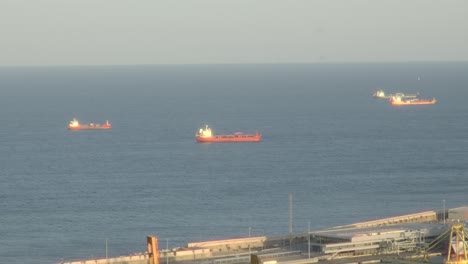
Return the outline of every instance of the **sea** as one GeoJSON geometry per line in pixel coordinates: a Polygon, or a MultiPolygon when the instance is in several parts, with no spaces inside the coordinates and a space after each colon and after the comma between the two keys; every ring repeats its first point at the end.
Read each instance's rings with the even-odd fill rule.
{"type": "Polygon", "coordinates": [[[291,224],[293,233],[330,227],[431,210],[468,206],[468,62],[435,62],[430,63],[399,63],[196,65],[69,66],[17,67],[0,67],[0,263],[53,263],[100,258],[127,255],[146,251],[146,235],[156,235],[161,248],[185,247],[188,242],[255,236],[287,235],[291,224]],[[257,143],[195,143],[195,133],[206,124],[217,134],[240,132],[262,134],[262,141],[257,143]],[[390,93],[419,93],[421,98],[436,99],[438,104],[394,107],[386,99],[375,99],[371,96],[378,88],[390,93]],[[68,131],[66,126],[73,117],[84,123],[112,123],[112,130],[68,131]]]}

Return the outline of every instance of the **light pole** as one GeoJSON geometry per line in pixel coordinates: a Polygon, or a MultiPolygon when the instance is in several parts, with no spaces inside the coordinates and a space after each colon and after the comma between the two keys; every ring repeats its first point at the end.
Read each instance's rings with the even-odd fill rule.
{"type": "MultiPolygon", "coordinates": [[[[250,242],[250,238],[249,241],[249,245],[248,243],[249,249],[249,256],[251,252],[250,242]]],[[[249,239],[251,236],[251,229],[253,228],[249,227],[249,239]]]]}
{"type": "Polygon", "coordinates": [[[308,257],[310,260],[310,220],[308,223],[308,235],[307,233],[308,239],[308,257]]]}
{"type": "Polygon", "coordinates": [[[293,210],[292,206],[293,200],[292,202],[293,197],[291,192],[289,195],[289,246],[291,247],[292,238],[293,218],[293,210]]]}
{"type": "Polygon", "coordinates": [[[446,221],[446,216],[445,203],[445,199],[443,199],[443,222],[445,225],[446,221]]]}
{"type": "Polygon", "coordinates": [[[166,264],[168,264],[168,257],[169,253],[168,248],[168,239],[166,239],[166,264]]]}
{"type": "Polygon", "coordinates": [[[108,240],[106,237],[106,261],[108,258],[108,240]]]}

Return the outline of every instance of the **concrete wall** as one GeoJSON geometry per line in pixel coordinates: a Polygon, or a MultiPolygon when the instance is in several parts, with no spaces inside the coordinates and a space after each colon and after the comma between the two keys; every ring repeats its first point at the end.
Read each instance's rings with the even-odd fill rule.
{"type": "Polygon", "coordinates": [[[222,240],[210,241],[196,242],[188,243],[187,246],[189,248],[195,247],[196,248],[208,248],[213,253],[219,252],[232,251],[246,249],[258,247],[263,247],[265,242],[267,238],[263,236],[261,237],[253,237],[233,239],[222,240]]]}
{"type": "Polygon", "coordinates": [[[165,252],[161,252],[160,257],[161,261],[162,260],[166,258],[166,255],[169,260],[181,261],[188,260],[188,261],[198,259],[208,258],[212,257],[212,255],[209,249],[205,248],[184,248],[174,251],[165,252]]]}
{"type": "Polygon", "coordinates": [[[454,220],[467,221],[468,219],[468,207],[460,207],[458,208],[449,209],[448,212],[448,217],[450,220],[454,220]]]}
{"type": "Polygon", "coordinates": [[[146,254],[138,254],[140,255],[122,256],[113,258],[109,258],[86,260],[67,262],[62,262],[62,264],[147,264],[148,262],[148,255],[146,254]]]}
{"type": "Polygon", "coordinates": [[[378,220],[358,223],[352,224],[352,226],[359,227],[372,227],[389,225],[396,224],[408,223],[419,222],[436,222],[437,220],[437,213],[434,211],[426,211],[428,212],[424,212],[406,215],[387,218],[378,220]]]}

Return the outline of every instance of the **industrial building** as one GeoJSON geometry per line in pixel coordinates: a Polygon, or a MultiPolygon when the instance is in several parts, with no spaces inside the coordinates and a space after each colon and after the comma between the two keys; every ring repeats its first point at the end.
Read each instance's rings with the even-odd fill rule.
{"type": "Polygon", "coordinates": [[[370,227],[352,227],[340,229],[336,229],[314,232],[311,233],[311,250],[325,254],[338,255],[386,254],[411,251],[415,251],[422,247],[440,235],[447,230],[448,226],[444,224],[434,223],[410,223],[408,224],[402,224],[386,226],[370,227]]]}

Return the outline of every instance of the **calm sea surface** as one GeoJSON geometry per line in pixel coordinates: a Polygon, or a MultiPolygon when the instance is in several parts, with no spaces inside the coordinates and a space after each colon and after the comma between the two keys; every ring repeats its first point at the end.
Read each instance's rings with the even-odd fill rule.
{"type": "Polygon", "coordinates": [[[164,245],[167,239],[169,247],[184,246],[187,242],[248,236],[250,227],[252,236],[287,234],[289,226],[289,192],[293,197],[294,233],[307,230],[308,222],[315,229],[428,210],[441,210],[444,199],[450,208],[468,205],[468,63],[410,63],[406,64],[361,64],[154,66],[0,68],[0,249],[0,263],[46,263],[104,257],[107,238],[110,257],[145,251],[147,234],[157,235],[164,245]],[[196,144],[194,133],[206,123],[217,133],[245,132],[253,133],[257,130],[263,134],[263,142],[238,144],[196,144]],[[388,92],[420,93],[423,98],[437,98],[437,105],[428,106],[391,107],[386,100],[372,99],[371,94],[380,87],[388,92]],[[66,126],[73,116],[84,122],[111,122],[114,128],[109,131],[67,131],[66,126]]]}

